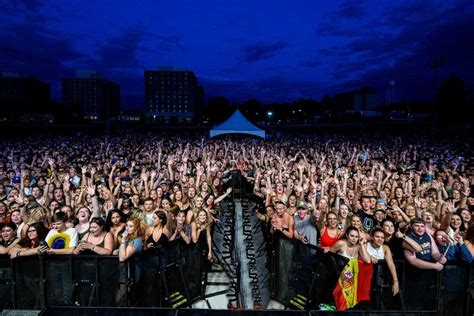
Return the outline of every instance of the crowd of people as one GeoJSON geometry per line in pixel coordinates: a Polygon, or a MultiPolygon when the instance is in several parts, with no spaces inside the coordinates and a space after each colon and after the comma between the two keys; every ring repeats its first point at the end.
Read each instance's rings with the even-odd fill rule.
{"type": "Polygon", "coordinates": [[[56,254],[74,254],[117,255],[121,263],[139,252],[157,252],[170,241],[178,240],[184,244],[199,244],[210,261],[213,255],[211,245],[213,226],[220,221],[220,202],[231,194],[232,189],[226,184],[232,171],[238,170],[254,187],[254,194],[259,203],[255,215],[267,224],[271,233],[306,244],[311,244],[352,259],[357,258],[369,263],[386,260],[393,282],[392,295],[399,293],[398,276],[392,260],[406,260],[417,268],[441,271],[447,262],[469,264],[474,254],[474,224],[472,218],[474,199],[471,188],[474,181],[472,150],[468,141],[446,137],[434,139],[421,135],[392,136],[384,135],[355,136],[334,134],[326,136],[278,136],[266,140],[192,137],[137,135],[121,135],[106,137],[82,136],[3,140],[0,155],[0,219],[1,231],[0,254],[8,254],[12,259],[24,256],[56,254]]]}

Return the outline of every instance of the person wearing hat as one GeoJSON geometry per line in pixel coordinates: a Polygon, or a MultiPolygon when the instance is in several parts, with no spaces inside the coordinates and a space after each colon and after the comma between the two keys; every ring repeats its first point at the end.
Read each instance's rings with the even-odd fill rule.
{"type": "Polygon", "coordinates": [[[388,204],[386,199],[382,198],[378,198],[376,201],[376,209],[386,210],[387,206],[387,204],[388,204]]]}
{"type": "Polygon", "coordinates": [[[159,182],[159,185],[163,191],[163,193],[165,193],[169,194],[171,181],[167,179],[164,179],[159,182]]]}
{"type": "Polygon", "coordinates": [[[300,241],[304,244],[310,244],[316,246],[318,238],[318,231],[314,225],[312,224],[311,217],[309,214],[307,204],[303,201],[299,201],[296,206],[296,214],[294,215],[295,227],[294,238],[300,241]]]}
{"type": "Polygon", "coordinates": [[[10,250],[14,248],[15,246],[20,240],[16,235],[17,225],[12,222],[8,222],[10,223],[2,224],[1,233],[2,240],[0,242],[0,254],[8,254],[10,250]]]}
{"type": "Polygon", "coordinates": [[[386,214],[384,210],[382,209],[377,209],[374,211],[374,215],[375,225],[373,226],[381,228],[382,227],[382,223],[386,216],[386,214]]]}

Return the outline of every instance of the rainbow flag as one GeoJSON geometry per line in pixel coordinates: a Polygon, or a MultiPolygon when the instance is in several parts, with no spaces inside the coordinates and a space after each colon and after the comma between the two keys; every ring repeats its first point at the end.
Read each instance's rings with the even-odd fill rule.
{"type": "Polygon", "coordinates": [[[372,274],[372,264],[368,264],[359,259],[350,259],[340,274],[339,279],[333,292],[333,296],[335,301],[337,310],[345,310],[353,307],[361,301],[370,300],[370,294],[372,274]]]}

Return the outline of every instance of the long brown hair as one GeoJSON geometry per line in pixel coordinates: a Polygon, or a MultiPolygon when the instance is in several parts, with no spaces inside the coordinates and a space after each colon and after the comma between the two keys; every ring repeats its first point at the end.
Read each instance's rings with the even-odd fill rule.
{"type": "Polygon", "coordinates": [[[35,222],[30,225],[29,224],[28,230],[32,228],[34,228],[36,231],[38,237],[34,239],[30,239],[28,236],[28,231],[26,238],[22,239],[19,244],[23,247],[28,248],[34,248],[39,246],[39,242],[44,240],[49,230],[41,223],[39,222],[35,222]]]}
{"type": "Polygon", "coordinates": [[[140,219],[136,218],[131,218],[126,222],[132,222],[134,226],[135,229],[133,233],[128,236],[128,239],[131,240],[136,239],[134,238],[140,237],[142,240],[143,242],[145,239],[145,235],[142,229],[141,223],[140,219]]]}
{"type": "Polygon", "coordinates": [[[474,245],[474,221],[471,219],[469,226],[466,232],[465,237],[464,239],[468,241],[472,244],[474,245]]]}

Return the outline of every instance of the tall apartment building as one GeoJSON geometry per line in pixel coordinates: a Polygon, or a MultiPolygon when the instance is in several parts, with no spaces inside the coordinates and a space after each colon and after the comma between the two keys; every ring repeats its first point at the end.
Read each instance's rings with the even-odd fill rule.
{"type": "Polygon", "coordinates": [[[102,77],[98,72],[91,70],[77,70],[75,78],[62,78],[62,95],[63,103],[67,106],[80,106],[85,119],[94,120],[117,117],[120,111],[120,86],[113,82],[102,77]]]}
{"type": "Polygon", "coordinates": [[[194,73],[186,70],[172,69],[161,69],[159,70],[146,70],[144,74],[145,78],[145,114],[148,120],[167,123],[173,122],[176,123],[189,123],[202,112],[204,101],[204,90],[199,86],[198,81],[194,73]]]}

